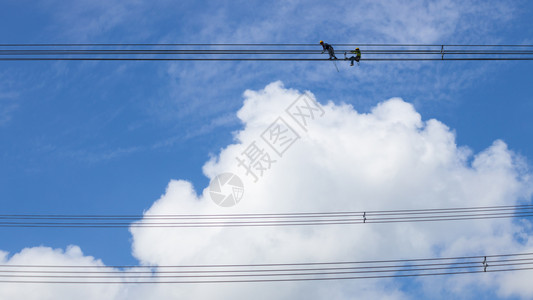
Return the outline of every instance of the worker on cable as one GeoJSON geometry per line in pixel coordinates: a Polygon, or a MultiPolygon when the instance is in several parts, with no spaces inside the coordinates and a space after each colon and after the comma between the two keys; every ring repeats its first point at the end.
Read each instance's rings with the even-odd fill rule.
{"type": "Polygon", "coordinates": [[[320,44],[322,45],[323,49],[322,54],[326,51],[328,51],[329,57],[329,59],[333,59],[331,58],[337,59],[337,57],[335,56],[333,47],[330,44],[326,43],[324,43],[321,39],[320,44]]]}
{"type": "Polygon", "coordinates": [[[354,61],[356,61],[359,67],[359,62],[361,57],[361,53],[359,48],[357,48],[354,50],[349,52],[355,54],[355,56],[351,56],[350,58],[347,58],[346,52],[344,52],[345,61],[349,59],[351,62],[350,66],[354,66],[354,61]]]}

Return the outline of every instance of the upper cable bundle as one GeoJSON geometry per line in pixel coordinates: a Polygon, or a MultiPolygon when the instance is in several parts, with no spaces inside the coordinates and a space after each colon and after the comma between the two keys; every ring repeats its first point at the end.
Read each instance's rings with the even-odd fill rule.
{"type": "MultiPolygon", "coordinates": [[[[322,61],[327,60],[321,53],[321,48],[315,44],[177,44],[94,44],[0,44],[0,61],[96,60],[107,61],[322,61]]],[[[426,61],[449,60],[533,60],[533,45],[442,45],[420,44],[332,44],[340,53],[352,50],[354,46],[361,47],[362,61],[426,61]]]]}

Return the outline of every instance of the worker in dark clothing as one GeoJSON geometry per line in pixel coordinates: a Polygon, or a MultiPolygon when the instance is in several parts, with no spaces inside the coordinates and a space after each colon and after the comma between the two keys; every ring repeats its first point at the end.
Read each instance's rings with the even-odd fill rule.
{"type": "Polygon", "coordinates": [[[358,65],[361,57],[361,53],[359,48],[357,48],[354,50],[349,52],[355,54],[355,56],[352,56],[349,58],[347,58],[346,52],[344,53],[345,59],[346,60],[348,60],[349,59],[351,62],[350,66],[354,66],[354,61],[356,61],[358,65]]]}
{"type": "Polygon", "coordinates": [[[322,41],[320,41],[321,46],[322,44],[323,49],[322,54],[326,51],[328,51],[329,57],[329,59],[337,59],[337,57],[335,56],[333,47],[329,44],[322,41]]]}

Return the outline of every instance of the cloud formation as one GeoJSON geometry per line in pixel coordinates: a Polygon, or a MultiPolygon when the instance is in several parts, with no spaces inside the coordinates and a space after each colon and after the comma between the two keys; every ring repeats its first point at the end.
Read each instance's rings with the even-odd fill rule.
{"type": "MultiPolygon", "coordinates": [[[[368,113],[358,113],[351,105],[329,103],[322,106],[325,114],[311,122],[307,131],[299,131],[301,138],[280,157],[271,156],[277,160],[256,183],[235,160],[253,141],[261,145],[261,135],[280,115],[290,122],[284,110],[302,94],[298,91],[284,88],[280,82],[275,82],[259,91],[246,91],[243,108],[237,113],[245,128],[237,133],[235,143],[228,146],[204,166],[204,172],[210,179],[223,172],[233,172],[245,180],[245,196],[238,205],[228,210],[213,205],[206,190],[199,196],[189,182],[180,180],[172,181],[163,195],[145,214],[191,214],[323,211],[437,208],[520,204],[531,198],[530,176],[523,161],[498,139],[483,152],[473,155],[468,148],[456,146],[454,132],[437,120],[423,120],[411,104],[397,98],[380,103],[368,113]]],[[[143,264],[158,265],[193,263],[246,263],[312,261],[475,255],[483,253],[511,253],[532,250],[532,242],[525,236],[519,242],[514,235],[525,233],[524,223],[500,220],[360,226],[324,226],[301,228],[270,228],[158,229],[132,228],[134,254],[143,264]]],[[[373,296],[371,291],[398,292],[393,298],[406,297],[389,281],[314,284],[300,283],[284,286],[285,290],[266,285],[252,287],[260,294],[284,298],[311,297],[317,293],[326,295],[334,286],[348,295],[354,287],[373,296]]],[[[495,290],[504,294],[525,293],[528,287],[513,280],[513,285],[498,284],[500,278],[529,276],[525,273],[492,276],[487,280],[495,290]]],[[[452,278],[448,280],[420,280],[422,284],[430,284],[449,291],[457,282],[452,278]]],[[[189,289],[196,296],[210,297],[219,290],[199,287],[189,289]]],[[[248,287],[237,286],[233,289],[225,287],[226,296],[241,298],[248,287]]],[[[461,281],[480,285],[472,276],[461,281]]],[[[289,123],[297,130],[297,124],[289,123]]]]}
{"type": "MultiPolygon", "coordinates": [[[[0,299],[13,299],[42,300],[65,299],[85,299],[89,300],[106,299],[119,299],[121,286],[117,285],[93,285],[39,284],[0,284],[0,299]]],[[[8,258],[8,253],[0,251],[0,264],[5,265],[55,265],[60,266],[79,265],[97,267],[105,266],[102,262],[92,257],[84,255],[79,247],[71,245],[67,247],[65,251],[42,246],[24,249],[20,252],[8,258]]],[[[82,271],[100,271],[104,268],[92,268],[90,267],[82,271]]],[[[34,268],[28,270],[40,270],[34,268]]],[[[63,271],[68,269],[56,269],[63,271]]],[[[32,278],[26,278],[26,280],[32,280],[32,278]]]]}
{"type": "MultiPolygon", "coordinates": [[[[397,97],[380,103],[366,113],[356,111],[351,105],[330,102],[319,106],[324,114],[316,114],[304,130],[285,112],[304,93],[285,88],[281,82],[275,82],[258,91],[247,90],[244,94],[244,104],[237,114],[244,128],[235,133],[235,140],[204,165],[204,172],[210,179],[223,172],[232,172],[244,179],[245,195],[238,205],[231,208],[222,208],[212,203],[206,188],[200,195],[187,180],[171,180],[164,194],[144,214],[190,214],[352,211],[510,205],[529,203],[531,195],[531,175],[522,159],[510,150],[503,141],[498,140],[481,152],[474,154],[468,148],[456,145],[454,131],[436,119],[424,120],[411,104],[397,97]],[[279,157],[270,150],[275,163],[255,182],[236,161],[253,141],[267,152],[268,148],[261,136],[278,117],[282,117],[301,137],[279,157]]],[[[444,222],[286,227],[192,228],[131,228],[133,253],[142,265],[158,266],[162,265],[283,263],[319,261],[333,261],[475,255],[495,253],[533,252],[530,222],[505,219],[444,222]]],[[[53,285],[36,285],[36,294],[54,295],[50,299],[76,294],[78,299],[124,299],[125,295],[131,299],[157,298],[162,299],[189,299],[226,298],[238,299],[353,298],[408,299],[414,297],[404,287],[405,281],[381,280],[278,283],[191,285],[142,285],[87,287],[88,293],[76,293],[67,286],[53,285]]],[[[504,296],[516,295],[524,297],[533,296],[528,279],[533,273],[524,271],[505,274],[476,274],[458,277],[422,278],[410,281],[420,285],[420,292],[434,299],[454,297],[474,298],[485,290],[504,296]]],[[[76,246],[64,251],[40,247],[27,249],[9,258],[5,252],[2,256],[2,264],[102,264],[91,257],[83,256],[76,246]]],[[[0,296],[9,295],[8,299],[31,299],[24,286],[2,287],[0,296]]],[[[307,91],[306,96],[314,99],[314,95],[307,91]]]]}

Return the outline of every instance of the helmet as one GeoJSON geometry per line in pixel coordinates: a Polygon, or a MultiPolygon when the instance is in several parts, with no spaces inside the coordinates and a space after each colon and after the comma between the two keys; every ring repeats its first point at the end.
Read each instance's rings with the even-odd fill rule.
{"type": "Polygon", "coordinates": [[[322,40],[318,43],[323,44],[324,42],[322,40]]]}
{"type": "Polygon", "coordinates": [[[359,48],[356,48],[356,50],[359,50],[359,48]]]}

